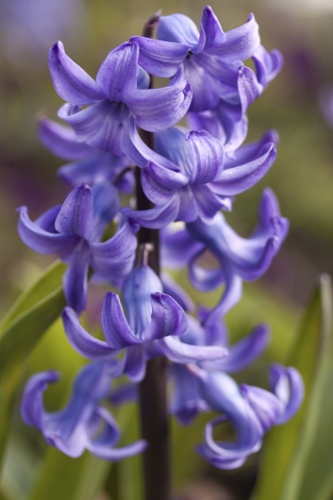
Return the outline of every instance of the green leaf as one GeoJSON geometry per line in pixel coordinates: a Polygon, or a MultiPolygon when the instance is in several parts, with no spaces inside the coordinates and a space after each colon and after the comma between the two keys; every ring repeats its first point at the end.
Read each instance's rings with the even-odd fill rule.
{"type": "Polygon", "coordinates": [[[44,272],[42,276],[25,291],[20,296],[1,322],[0,325],[0,331],[2,331],[9,326],[12,321],[19,315],[23,313],[57,289],[62,286],[62,276],[66,268],[65,264],[59,261],[56,261],[44,272]]]}
{"type": "Polygon", "coordinates": [[[309,456],[315,437],[315,433],[320,413],[320,405],[325,393],[325,382],[330,352],[332,304],[331,285],[330,278],[325,275],[320,278],[320,283],[306,312],[293,349],[289,358],[288,364],[296,367],[302,375],[305,387],[305,397],[301,408],[292,420],[282,426],[272,429],[266,439],[263,455],[261,470],[257,487],[253,497],[257,500],[304,500],[299,495],[300,487],[304,476],[306,461],[309,456]]]}
{"type": "Polygon", "coordinates": [[[58,317],[65,305],[65,299],[60,285],[63,271],[63,265],[54,265],[51,269],[47,270],[33,286],[18,299],[2,323],[0,333],[0,453],[0,463],[3,457],[11,423],[12,408],[15,402],[15,394],[19,382],[23,364],[43,334],[58,317]]]}

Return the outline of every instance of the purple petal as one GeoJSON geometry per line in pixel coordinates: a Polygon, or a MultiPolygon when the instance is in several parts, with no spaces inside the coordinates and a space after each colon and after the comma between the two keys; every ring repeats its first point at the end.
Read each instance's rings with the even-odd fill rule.
{"type": "Polygon", "coordinates": [[[144,349],[142,345],[132,345],[125,350],[124,364],[124,374],[126,374],[132,382],[138,383],[138,382],[142,381],[145,376],[146,370],[146,354],[144,349]]]}
{"type": "Polygon", "coordinates": [[[22,399],[21,406],[21,414],[24,421],[27,425],[35,426],[41,430],[43,425],[43,414],[44,410],[42,397],[43,393],[47,388],[50,383],[54,383],[59,379],[59,375],[54,371],[49,371],[38,374],[31,377],[25,388],[22,399]]]}
{"type": "Polygon", "coordinates": [[[136,90],[137,84],[137,67],[139,47],[136,43],[126,42],[121,45],[109,53],[99,70],[96,79],[98,91],[111,101],[121,102],[125,103],[132,98],[132,94],[136,90]]]}
{"type": "Polygon", "coordinates": [[[167,273],[162,271],[161,273],[161,277],[163,285],[163,291],[168,295],[174,298],[182,308],[186,311],[193,311],[195,306],[191,298],[179,284],[167,273]]]}
{"type": "Polygon", "coordinates": [[[249,106],[262,94],[263,88],[259,83],[255,74],[251,69],[245,66],[239,67],[238,73],[237,84],[240,102],[241,102],[242,113],[245,114],[249,106]]]}
{"type": "Polygon", "coordinates": [[[88,145],[78,142],[77,138],[72,128],[61,125],[44,117],[39,119],[38,124],[38,135],[43,144],[54,154],[59,157],[66,160],[74,160],[82,158],[92,153],[92,149],[88,145]]]}
{"type": "Polygon", "coordinates": [[[258,141],[248,144],[246,144],[235,151],[231,155],[226,157],[225,164],[225,169],[234,168],[240,165],[245,164],[251,162],[254,158],[258,156],[261,150],[265,145],[273,143],[277,146],[279,141],[279,136],[277,131],[273,130],[269,130],[258,141]]]}
{"type": "Polygon", "coordinates": [[[140,46],[139,57],[139,64],[149,73],[164,78],[173,77],[186,57],[189,49],[187,44],[152,39],[141,37],[133,37],[129,40],[135,42],[140,46]]]}
{"type": "Polygon", "coordinates": [[[81,237],[89,241],[93,238],[94,234],[93,207],[93,201],[91,188],[87,185],[82,185],[73,189],[67,197],[62,206],[55,222],[55,229],[61,233],[65,233],[69,235],[73,234],[81,237]]]}
{"type": "Polygon", "coordinates": [[[224,159],[224,152],[222,144],[220,141],[214,138],[207,132],[202,130],[200,131],[192,131],[186,135],[186,140],[188,140],[192,147],[193,155],[194,159],[192,167],[191,181],[204,184],[213,180],[222,174],[224,159]]]}
{"type": "Polygon", "coordinates": [[[173,382],[173,388],[172,399],[170,405],[170,413],[176,416],[182,425],[187,425],[191,424],[196,415],[200,412],[209,411],[209,405],[203,400],[200,389],[199,381],[184,367],[180,365],[172,365],[170,372],[173,382]]]}
{"type": "Polygon", "coordinates": [[[131,269],[135,255],[137,241],[134,235],[137,230],[137,226],[134,224],[126,221],[117,231],[113,237],[106,241],[99,243],[93,243],[90,245],[92,254],[91,264],[94,270],[99,274],[112,282],[117,281],[125,276],[131,269]]]}
{"type": "Polygon", "coordinates": [[[96,360],[110,359],[110,358],[114,357],[114,350],[108,346],[105,342],[99,340],[93,337],[81,326],[78,318],[74,311],[71,308],[67,307],[63,311],[62,318],[66,335],[73,348],[83,356],[89,359],[96,360]]]}
{"type": "Polygon", "coordinates": [[[80,313],[86,308],[87,298],[88,274],[90,259],[90,249],[87,243],[83,239],[76,247],[70,258],[68,267],[63,277],[63,281],[64,293],[67,305],[73,308],[76,312],[80,313]]]}
{"type": "Polygon", "coordinates": [[[58,112],[58,116],[72,126],[80,142],[84,142],[92,147],[107,151],[119,156],[123,154],[121,146],[124,129],[127,129],[130,114],[126,105],[104,99],[82,110],[76,110],[67,104],[63,105],[58,112]]]}
{"type": "Polygon", "coordinates": [[[224,347],[195,345],[186,344],[179,339],[172,337],[166,337],[158,341],[161,350],[168,359],[177,363],[194,363],[198,362],[220,360],[227,356],[228,352],[224,347]]]}
{"type": "Polygon", "coordinates": [[[158,89],[137,90],[127,102],[128,106],[134,114],[138,125],[145,130],[156,132],[166,129],[174,125],[182,119],[188,110],[192,99],[192,93],[191,88],[188,82],[183,80],[167,87],[158,89]]]}
{"type": "Polygon", "coordinates": [[[246,23],[236,28],[225,33],[225,38],[220,39],[218,38],[215,43],[213,43],[209,49],[210,53],[220,56],[230,65],[236,61],[242,61],[247,59],[253,55],[260,45],[259,28],[253,14],[250,14],[246,23]]]}
{"type": "Polygon", "coordinates": [[[197,46],[199,38],[199,32],[194,22],[188,17],[182,14],[174,14],[166,16],[160,16],[156,31],[157,38],[160,40],[179,43],[187,45],[191,49],[197,46]]]}
{"type": "Polygon", "coordinates": [[[207,269],[197,266],[194,262],[204,254],[205,250],[201,247],[196,254],[195,254],[188,260],[189,272],[189,277],[192,284],[197,290],[207,292],[213,290],[219,286],[224,282],[225,278],[223,271],[219,268],[215,269],[207,269]]]}
{"type": "Polygon", "coordinates": [[[39,253],[46,254],[66,254],[72,250],[78,242],[78,238],[73,235],[53,233],[47,231],[41,228],[37,223],[30,220],[26,207],[19,208],[20,218],[18,225],[18,232],[23,242],[30,248],[39,253]]]}
{"type": "Polygon", "coordinates": [[[226,196],[230,196],[238,194],[248,189],[257,183],[267,172],[275,160],[276,156],[276,151],[274,143],[268,143],[261,149],[257,156],[250,161],[242,165],[224,170],[218,181],[211,182],[212,189],[218,194],[226,196]]]}
{"type": "Polygon", "coordinates": [[[160,339],[170,335],[175,336],[185,335],[188,330],[188,326],[187,317],[184,311],[178,303],[171,297],[163,293],[152,293],[151,298],[152,310],[151,321],[148,326],[144,331],[142,335],[142,340],[146,342],[151,340],[160,339]]]}
{"type": "MultiPolygon", "coordinates": [[[[177,230],[172,226],[170,227],[165,227],[161,232],[161,256],[163,265],[172,269],[175,268],[180,268],[186,266],[189,260],[193,258],[198,253],[203,250],[203,243],[195,241],[186,229],[177,230]]],[[[175,226],[179,224],[176,222],[175,226]]]]}
{"type": "Polygon", "coordinates": [[[169,202],[161,206],[156,207],[152,209],[144,210],[133,210],[129,208],[124,207],[120,210],[122,214],[140,224],[140,226],[145,227],[158,229],[163,227],[168,224],[174,221],[177,217],[179,209],[179,200],[178,196],[173,196],[169,202]]]}
{"type": "Polygon", "coordinates": [[[139,440],[129,445],[119,448],[107,448],[100,445],[96,445],[92,442],[88,442],[86,447],[89,451],[102,460],[106,460],[116,462],[121,460],[127,458],[134,456],[143,452],[147,447],[147,442],[144,440],[139,440]]]}
{"type": "Polygon", "coordinates": [[[268,391],[257,387],[242,385],[241,388],[242,393],[254,411],[261,425],[263,434],[269,430],[272,426],[276,424],[283,410],[281,403],[275,395],[268,391]]]}
{"type": "Polygon", "coordinates": [[[214,321],[219,320],[226,315],[226,313],[234,307],[239,301],[242,295],[242,279],[237,275],[229,270],[226,273],[226,285],[221,298],[215,307],[210,311],[205,320],[204,325],[207,326],[213,323],[214,321]]]}
{"type": "Polygon", "coordinates": [[[267,52],[265,48],[261,45],[256,51],[253,56],[253,59],[256,69],[257,78],[260,84],[264,87],[266,87],[268,83],[274,79],[276,75],[280,72],[283,66],[283,58],[281,54],[278,50],[272,50],[271,52],[267,52]]]}
{"type": "Polygon", "coordinates": [[[136,344],[140,344],[142,341],[134,335],[124,315],[119,297],[115,294],[110,292],[105,295],[101,317],[102,329],[107,343],[112,349],[117,350],[136,344]]]}
{"type": "Polygon", "coordinates": [[[225,358],[221,364],[220,369],[230,373],[241,370],[254,361],[263,351],[267,346],[270,336],[268,327],[265,325],[259,325],[248,335],[245,338],[233,345],[228,347],[229,355],[225,358]]]}
{"type": "Polygon", "coordinates": [[[145,194],[149,200],[157,205],[164,205],[169,202],[174,193],[179,190],[188,183],[188,178],[180,172],[176,172],[155,164],[149,162],[148,166],[141,171],[141,176],[142,186],[145,194]]]}
{"type": "Polygon", "coordinates": [[[304,384],[301,376],[295,368],[291,367],[284,367],[278,364],[275,364],[271,367],[269,376],[271,389],[283,405],[283,410],[280,416],[277,420],[276,423],[280,425],[286,422],[293,417],[300,407],[304,397],[304,384]]]}
{"type": "Polygon", "coordinates": [[[49,65],[52,81],[55,89],[60,96],[67,102],[77,105],[86,105],[91,103],[96,100],[101,99],[101,96],[96,87],[95,81],[81,68],[65,54],[64,48],[62,42],[58,42],[49,50],[49,65]]]}
{"type": "Polygon", "coordinates": [[[203,50],[207,50],[216,46],[219,46],[226,42],[227,37],[222,28],[218,20],[211,7],[207,6],[203,9],[203,13],[200,25],[200,38],[198,46],[195,52],[196,53],[203,50]]]}

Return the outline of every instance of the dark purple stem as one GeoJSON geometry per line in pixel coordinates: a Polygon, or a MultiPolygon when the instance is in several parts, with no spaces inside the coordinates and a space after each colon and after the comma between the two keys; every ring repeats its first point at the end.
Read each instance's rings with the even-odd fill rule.
{"type": "MultiPolygon", "coordinates": [[[[145,500],[171,500],[171,464],[170,441],[170,430],[167,401],[167,366],[166,359],[162,357],[157,357],[147,362],[146,376],[139,386],[139,399],[142,437],[147,440],[149,446],[143,456],[145,500]]],[[[152,246],[148,256],[148,262],[151,268],[159,275],[160,271],[159,246],[159,231],[141,227],[138,234],[138,244],[140,249],[144,244],[152,246]]],[[[152,205],[143,192],[141,181],[141,169],[136,167],[136,197],[138,210],[146,210],[152,208],[152,205]]],[[[147,22],[143,31],[143,36],[151,38],[155,27],[158,22],[159,14],[155,14],[147,22]]],[[[149,147],[153,149],[153,134],[142,130],[141,137],[149,147]]],[[[149,88],[153,86],[152,76],[149,88]]]]}

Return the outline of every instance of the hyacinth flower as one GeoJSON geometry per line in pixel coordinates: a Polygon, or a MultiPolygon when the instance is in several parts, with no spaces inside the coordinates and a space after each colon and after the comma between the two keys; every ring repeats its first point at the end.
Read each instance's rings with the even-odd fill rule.
{"type": "Polygon", "coordinates": [[[162,292],[162,282],[149,266],[143,265],[132,270],[125,280],[122,289],[122,298],[126,312],[125,316],[118,295],[111,292],[107,293],[104,300],[101,317],[102,329],[106,342],[99,340],[90,335],[80,324],[77,315],[68,307],[64,309],[62,317],[67,337],[73,347],[82,355],[92,360],[111,359],[118,353],[125,349],[124,366],[124,373],[135,382],[140,381],[144,377],[147,360],[157,355],[166,355],[171,361],[183,363],[199,360],[219,359],[228,353],[223,347],[201,346],[200,347],[183,344],[177,337],[185,334],[188,329],[188,319],[184,311],[172,297],[162,292]]]}
{"type": "Polygon", "coordinates": [[[84,367],[77,376],[74,384],[72,397],[66,407],[58,412],[50,413],[45,410],[43,404],[43,392],[47,389],[48,385],[57,381],[59,377],[57,373],[53,371],[43,372],[32,377],[26,385],[21,405],[21,411],[24,421],[29,425],[37,427],[42,433],[47,443],[57,448],[70,457],[79,457],[86,449],[98,457],[105,460],[117,461],[138,454],[145,450],[147,444],[144,440],[140,440],[130,445],[119,448],[114,448],[120,438],[120,431],[110,412],[101,403],[108,398],[112,379],[119,376],[119,367],[115,361],[107,363],[93,363],[84,367]]]}
{"type": "Polygon", "coordinates": [[[230,208],[230,200],[223,196],[219,197],[209,188],[209,182],[220,177],[223,169],[224,153],[221,142],[204,131],[192,131],[188,133],[179,128],[174,127],[155,135],[155,152],[147,147],[141,139],[132,121],[130,131],[130,141],[123,147],[127,154],[141,169],[141,177],[142,187],[147,198],[157,206],[152,210],[136,211],[123,207],[122,212],[127,216],[137,220],[142,226],[147,227],[159,228],[170,222],[177,220],[193,221],[198,217],[208,220],[223,206],[230,208]]]}
{"type": "Polygon", "coordinates": [[[75,133],[72,128],[60,124],[43,117],[39,119],[38,128],[38,135],[43,144],[55,155],[69,162],[58,169],[58,176],[64,182],[70,184],[73,188],[82,183],[92,185],[108,181],[113,182],[118,189],[127,193],[131,193],[134,186],[133,173],[127,170],[131,163],[125,155],[119,156],[107,151],[98,150],[84,143],[78,141],[75,133]]]}
{"type": "Polygon", "coordinates": [[[139,64],[150,73],[163,77],[172,77],[182,71],[191,83],[193,95],[190,111],[204,111],[215,107],[221,98],[231,102],[238,98],[237,79],[239,67],[243,65],[242,61],[251,57],[260,46],[260,40],[257,23],[251,14],[246,24],[226,33],[222,29],[221,25],[210,7],[205,7],[202,17],[199,32],[194,22],[186,16],[181,14],[175,14],[160,17],[156,30],[157,40],[148,39],[143,37],[134,37],[130,40],[137,42],[140,46],[139,64]]]}
{"type": "Polygon", "coordinates": [[[186,225],[186,229],[174,232],[164,232],[162,241],[163,257],[164,264],[168,267],[181,267],[188,264],[190,281],[198,289],[202,291],[210,291],[225,283],[225,289],[220,300],[204,321],[213,321],[217,317],[221,318],[240,300],[242,291],[242,280],[249,281],[258,279],[268,268],[273,258],[279,250],[287,234],[289,226],[288,220],[281,216],[277,199],[271,190],[265,189],[262,196],[259,208],[259,222],[257,227],[249,238],[242,238],[230,227],[222,213],[218,213],[209,223],[205,223],[199,219],[186,225]],[[207,250],[214,256],[219,266],[213,269],[204,269],[196,264],[198,258],[204,254],[207,250]]]}
{"type": "Polygon", "coordinates": [[[122,140],[127,131],[129,119],[133,115],[138,126],[147,131],[156,132],[171,127],[181,119],[187,111],[192,98],[191,87],[185,79],[179,79],[167,87],[158,89],[149,89],[149,76],[138,64],[139,46],[133,42],[126,42],[109,53],[99,70],[95,81],[81,68],[66,55],[62,43],[58,42],[49,51],[49,64],[52,81],[56,91],[67,103],[59,111],[58,116],[72,126],[79,141],[96,148],[110,152],[118,156],[122,155],[122,140]]]}
{"type": "MultiPolygon", "coordinates": [[[[261,354],[268,344],[269,336],[269,331],[267,325],[259,325],[255,328],[243,339],[232,345],[228,344],[228,333],[225,324],[217,321],[206,325],[201,325],[194,317],[189,317],[189,332],[180,338],[182,342],[192,345],[208,345],[227,348],[228,353],[227,357],[215,360],[197,362],[196,365],[208,371],[220,371],[232,373],[243,369],[251,363],[261,354]]],[[[186,365],[182,365],[172,364],[169,369],[170,376],[173,383],[173,393],[170,408],[171,413],[176,416],[182,425],[189,425],[198,413],[204,411],[210,411],[211,407],[203,398],[199,381],[198,379],[186,365]]],[[[199,317],[202,323],[209,311],[201,308],[199,311],[199,317]]]]}
{"type": "Polygon", "coordinates": [[[79,313],[85,309],[87,297],[88,270],[90,266],[105,279],[116,284],[120,282],[130,270],[133,264],[136,245],[135,233],[138,228],[128,221],[124,222],[113,237],[103,243],[99,241],[106,224],[112,220],[118,208],[119,200],[116,188],[110,185],[102,184],[91,188],[86,185],[78,186],[72,190],[62,205],[56,206],[46,212],[34,222],[30,220],[26,206],[21,208],[18,229],[21,238],[28,247],[42,254],[54,254],[69,265],[63,277],[64,292],[67,304],[79,313]]]}
{"type": "Polygon", "coordinates": [[[194,222],[197,218],[208,223],[220,209],[231,210],[233,196],[250,188],[266,173],[276,158],[275,140],[276,134],[267,132],[258,143],[242,147],[225,165],[223,144],[203,130],[186,133],[181,129],[176,127],[156,134],[154,151],[145,145],[132,122],[130,128],[129,140],[124,145],[124,149],[133,162],[140,166],[142,187],[147,198],[157,206],[151,210],[138,211],[128,208],[123,208],[122,213],[136,221],[142,226],[152,228],[160,228],[173,221],[194,222]]]}
{"type": "Polygon", "coordinates": [[[192,366],[191,370],[198,378],[203,400],[214,410],[222,414],[206,425],[205,436],[205,444],[198,446],[198,452],[214,466],[223,469],[232,469],[241,466],[249,455],[257,451],[261,446],[263,436],[272,426],[281,424],[293,417],[302,402],[304,389],[301,377],[295,368],[273,365],[271,372],[271,392],[260,388],[246,385],[238,386],[230,376],[224,373],[208,372],[192,366]],[[226,421],[230,422],[236,433],[236,438],[234,442],[219,442],[214,439],[213,432],[215,427],[226,421]]]}

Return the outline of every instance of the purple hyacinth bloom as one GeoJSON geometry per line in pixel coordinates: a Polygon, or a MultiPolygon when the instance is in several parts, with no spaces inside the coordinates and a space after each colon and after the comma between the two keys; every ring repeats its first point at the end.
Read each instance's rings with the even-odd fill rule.
{"type": "MultiPolygon", "coordinates": [[[[242,340],[232,345],[228,345],[228,333],[225,324],[217,321],[206,325],[201,324],[195,319],[189,316],[189,332],[180,338],[182,342],[192,345],[207,345],[226,348],[228,352],[227,356],[220,359],[208,361],[200,361],[195,364],[208,371],[212,371],[235,372],[241,370],[254,361],[262,352],[266,348],[269,338],[269,332],[266,325],[260,325],[255,328],[242,340]]],[[[171,413],[176,415],[180,422],[184,425],[188,425],[199,412],[204,411],[209,411],[211,408],[203,397],[198,379],[186,365],[172,365],[170,368],[170,375],[173,382],[173,396],[170,408],[171,413]]],[[[199,316],[202,323],[209,312],[201,308],[199,316]]]]}
{"type": "Polygon", "coordinates": [[[146,361],[152,357],[163,354],[173,361],[183,363],[199,360],[218,359],[226,355],[226,349],[214,347],[200,347],[183,344],[177,337],[185,334],[188,329],[188,319],[184,311],[173,298],[162,292],[162,283],[156,274],[148,266],[144,265],[132,270],[125,280],[122,289],[122,298],[126,313],[124,314],[119,298],[116,294],[109,292],[105,297],[101,316],[102,328],[106,342],[94,338],[81,326],[75,313],[69,308],[65,308],[62,316],[67,337],[74,348],[82,355],[93,360],[113,358],[115,354],[125,349],[124,366],[124,372],[135,382],[143,379],[145,372],[146,361]]]}
{"type": "Polygon", "coordinates": [[[61,158],[70,162],[64,165],[58,169],[58,175],[62,181],[69,184],[74,187],[82,183],[92,185],[106,181],[115,182],[115,186],[122,191],[128,193],[132,192],[134,184],[134,178],[132,172],[128,171],[123,175],[119,176],[131,163],[129,159],[124,155],[118,156],[110,152],[95,149],[88,145],[78,141],[75,133],[72,128],[61,125],[44,117],[39,119],[38,133],[40,139],[43,143],[52,153],[61,158]]]}
{"type": "Polygon", "coordinates": [[[200,454],[216,467],[224,469],[230,469],[241,466],[248,456],[260,448],[263,436],[271,427],[285,422],[291,418],[299,408],[303,398],[303,384],[300,374],[293,368],[286,368],[279,365],[273,368],[273,377],[272,392],[256,387],[243,385],[239,387],[227,374],[223,373],[196,371],[200,382],[202,396],[213,410],[220,412],[222,416],[207,424],[205,434],[205,443],[197,448],[200,454]],[[230,421],[236,432],[236,440],[232,442],[216,442],[213,436],[214,427],[226,421],[230,421]]]}
{"type": "Polygon", "coordinates": [[[133,42],[126,42],[109,53],[99,70],[95,81],[65,54],[62,43],[58,42],[49,51],[49,63],[52,81],[57,92],[67,103],[59,110],[59,116],[72,126],[79,141],[120,156],[122,155],[122,139],[127,132],[128,121],[133,115],[138,126],[145,130],[156,132],[172,126],[180,120],[188,110],[192,97],[191,89],[187,81],[183,79],[179,79],[167,87],[158,89],[149,89],[149,76],[138,64],[139,46],[133,42]]]}
{"type": "Polygon", "coordinates": [[[114,448],[120,438],[120,431],[110,412],[101,404],[109,395],[112,378],[119,376],[119,368],[115,361],[108,363],[95,363],[85,366],[78,375],[74,384],[73,395],[65,408],[57,412],[51,413],[44,409],[42,397],[44,391],[50,383],[56,382],[59,377],[57,373],[52,371],[44,372],[33,376],[26,385],[21,405],[21,411],[23,419],[27,424],[38,428],[44,436],[46,441],[70,457],[79,457],[86,449],[96,456],[104,460],[117,461],[141,453],[146,448],[147,444],[143,439],[118,449],[114,448]]]}
{"type": "Polygon", "coordinates": [[[71,191],[63,204],[52,208],[46,212],[34,222],[30,220],[26,207],[21,207],[18,229],[21,238],[25,244],[35,251],[44,254],[55,254],[68,264],[63,280],[66,302],[79,313],[85,309],[87,297],[88,269],[90,264],[95,272],[116,285],[120,283],[132,267],[137,242],[134,235],[138,228],[128,221],[123,222],[114,236],[105,242],[98,242],[106,225],[112,220],[119,207],[118,193],[116,188],[108,184],[101,184],[91,188],[86,185],[78,186],[71,191]]]}
{"type": "Polygon", "coordinates": [[[127,208],[122,209],[123,213],[145,227],[160,228],[173,221],[194,222],[197,218],[208,223],[221,208],[231,210],[233,196],[243,192],[258,182],[267,172],[275,160],[278,135],[273,131],[269,131],[257,142],[245,145],[226,157],[221,141],[203,130],[186,133],[181,128],[173,128],[155,135],[155,152],[147,147],[140,138],[132,121],[130,128],[129,140],[125,142],[124,149],[131,160],[142,168],[141,178],[143,189],[146,195],[157,207],[143,211],[137,211],[127,208]]]}
{"type": "Polygon", "coordinates": [[[179,128],[174,127],[155,135],[155,152],[147,147],[141,139],[132,121],[130,132],[130,139],[125,146],[125,151],[132,161],[142,168],[141,173],[142,186],[147,198],[157,206],[153,209],[142,211],[136,211],[126,208],[122,209],[123,213],[137,221],[145,227],[159,228],[172,221],[179,220],[190,222],[199,217],[205,220],[210,220],[221,207],[230,208],[230,201],[227,197],[216,195],[209,187],[211,182],[220,178],[223,169],[224,155],[222,143],[204,131],[192,131],[188,133],[179,128]]]}
{"type": "Polygon", "coordinates": [[[268,268],[273,258],[279,250],[287,234],[289,225],[288,220],[282,217],[276,197],[270,189],[264,189],[259,208],[259,223],[257,227],[249,238],[242,238],[228,225],[222,213],[218,213],[209,223],[205,223],[199,219],[186,225],[186,229],[182,230],[177,234],[164,232],[162,242],[164,264],[168,267],[189,265],[189,276],[193,286],[202,291],[210,291],[220,285],[225,283],[225,290],[219,302],[207,317],[205,321],[214,321],[216,317],[222,318],[240,299],[242,290],[242,280],[251,281],[259,278],[268,268]],[[198,258],[207,250],[215,257],[218,263],[218,267],[214,269],[204,269],[196,264],[198,258]]]}
{"type": "Polygon", "coordinates": [[[243,66],[243,61],[253,56],[260,47],[260,39],[258,31],[258,26],[253,15],[249,16],[247,23],[235,29],[225,33],[211,8],[205,7],[202,17],[199,31],[191,19],[181,14],[175,14],[160,17],[156,32],[158,40],[153,40],[140,37],[130,39],[140,44],[139,64],[150,73],[163,77],[178,76],[181,72],[190,81],[193,92],[193,99],[191,104],[190,111],[200,112],[216,107],[220,99],[232,103],[239,100],[237,80],[239,68],[243,66]]]}

